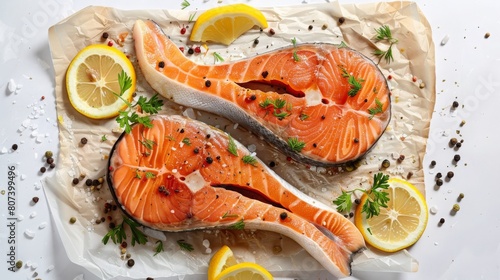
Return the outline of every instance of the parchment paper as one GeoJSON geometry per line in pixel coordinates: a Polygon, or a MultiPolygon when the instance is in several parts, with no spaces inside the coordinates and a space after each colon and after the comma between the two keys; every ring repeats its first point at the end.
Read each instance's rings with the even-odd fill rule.
{"type": "MultiPolygon", "coordinates": [[[[118,210],[104,215],[104,202],[113,202],[106,185],[99,190],[92,190],[83,183],[72,185],[72,179],[84,174],[86,178],[96,179],[105,175],[107,158],[113,144],[120,133],[115,119],[97,121],[84,117],[74,110],[68,101],[64,79],[68,65],[77,52],[89,44],[106,42],[100,36],[107,31],[117,47],[129,55],[138,75],[137,95],[150,96],[154,93],[142,76],[135,60],[131,29],[136,19],[153,19],[182,47],[194,44],[187,40],[192,24],[188,19],[195,11],[181,10],[153,10],[127,11],[104,7],[87,7],[49,29],[50,46],[55,70],[55,87],[57,112],[59,123],[60,151],[55,175],[45,181],[45,189],[56,225],[69,257],[72,261],[85,267],[103,279],[126,275],[132,278],[163,277],[176,279],[179,275],[205,275],[209,258],[223,243],[231,246],[240,260],[259,262],[277,276],[290,276],[309,279],[314,273],[324,275],[325,271],[308,253],[288,238],[269,232],[212,230],[166,234],[149,230],[145,233],[153,236],[146,245],[126,248],[137,264],[129,269],[115,244],[102,245],[101,240],[108,230],[107,223],[97,224],[96,220],[109,215],[119,223],[122,219],[118,210]],[[181,251],[176,243],[181,238],[194,246],[194,252],[181,251]],[[156,240],[163,240],[165,251],[153,257],[156,240]],[[187,35],[180,35],[180,28],[188,25],[187,35]],[[83,147],[79,141],[83,136],[89,140],[83,147]],[[69,217],[76,217],[77,223],[69,224],[69,217]],[[101,141],[104,134],[108,140],[101,141]]],[[[251,30],[238,39],[229,47],[213,44],[202,46],[202,54],[189,56],[198,63],[216,64],[213,54],[215,50],[227,61],[236,60],[291,44],[291,38],[295,37],[298,43],[306,42],[345,43],[375,60],[372,54],[376,46],[385,50],[389,44],[374,41],[375,29],[386,23],[400,42],[393,48],[394,60],[389,66],[383,60],[379,66],[386,76],[391,76],[389,82],[392,89],[392,120],[386,132],[356,170],[349,172],[344,168],[318,168],[287,161],[282,154],[240,126],[220,117],[167,102],[163,114],[183,114],[226,130],[238,140],[256,151],[258,157],[266,163],[274,161],[276,173],[307,194],[333,207],[332,201],[343,189],[368,188],[374,172],[379,172],[383,159],[389,159],[392,166],[382,171],[394,177],[407,178],[409,172],[414,173],[409,180],[425,193],[422,163],[435,97],[435,77],[434,48],[429,24],[414,2],[404,2],[342,5],[335,3],[261,9],[277,34],[269,36],[267,31],[251,30]],[[401,153],[406,157],[402,163],[395,162],[401,153]],[[343,24],[337,23],[340,17],[346,18],[343,24]],[[252,44],[255,38],[259,39],[259,45],[252,44]]],[[[419,263],[405,251],[389,255],[370,250],[354,258],[353,269],[383,271],[414,271],[419,263]]]]}

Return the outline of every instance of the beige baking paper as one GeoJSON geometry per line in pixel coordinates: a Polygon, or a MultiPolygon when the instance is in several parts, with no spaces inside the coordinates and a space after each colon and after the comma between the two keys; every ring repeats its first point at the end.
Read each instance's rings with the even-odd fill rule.
{"type": "MultiPolygon", "coordinates": [[[[186,40],[193,23],[188,20],[195,11],[181,10],[153,10],[127,11],[104,7],[87,7],[49,29],[49,38],[55,73],[55,92],[59,127],[60,151],[55,175],[45,181],[45,189],[53,216],[67,253],[72,261],[85,267],[103,279],[126,275],[132,278],[163,277],[181,278],[185,275],[202,275],[206,273],[208,262],[213,252],[223,244],[231,245],[239,259],[261,263],[275,275],[309,279],[314,275],[318,277],[328,275],[316,261],[296,243],[285,237],[271,232],[210,230],[179,233],[164,233],[146,230],[151,237],[146,245],[126,248],[137,264],[131,270],[120,256],[120,248],[110,242],[106,247],[100,241],[108,230],[107,222],[98,224],[96,220],[109,215],[103,212],[105,202],[112,202],[107,186],[92,190],[82,182],[74,186],[71,180],[83,174],[87,178],[96,179],[105,175],[108,155],[120,132],[114,119],[99,121],[83,117],[70,106],[65,87],[65,73],[69,64],[78,51],[92,43],[106,43],[101,38],[102,32],[108,32],[115,45],[130,57],[137,71],[137,94],[150,96],[154,93],[141,75],[135,60],[132,33],[133,23],[138,19],[154,19],[179,46],[192,45],[186,40]],[[181,251],[175,241],[181,239],[193,245],[194,252],[181,251]],[[156,240],[163,240],[164,252],[153,257],[156,240]],[[180,28],[188,26],[187,35],[180,35],[180,28]],[[89,140],[83,147],[79,141],[83,136],[89,140]],[[76,217],[77,223],[69,225],[69,217],[76,217]],[[108,140],[101,141],[104,134],[108,140]]],[[[342,190],[370,186],[373,173],[378,172],[384,159],[389,159],[392,166],[382,171],[394,177],[407,178],[409,172],[414,174],[409,180],[424,192],[424,177],[422,164],[431,116],[435,101],[435,78],[434,47],[431,37],[431,27],[415,3],[405,2],[342,5],[335,3],[261,9],[277,34],[270,36],[267,31],[251,30],[238,39],[229,47],[213,44],[202,46],[202,53],[190,56],[195,62],[207,64],[216,64],[213,54],[215,50],[227,61],[236,60],[292,44],[290,39],[295,37],[298,43],[313,42],[336,43],[345,42],[351,47],[374,59],[372,54],[375,48],[388,49],[388,43],[374,41],[375,29],[387,24],[399,42],[393,49],[395,61],[388,65],[382,60],[380,67],[386,76],[392,76],[389,81],[392,91],[392,119],[386,132],[356,170],[348,172],[342,168],[323,168],[307,166],[286,160],[285,156],[240,126],[220,117],[167,102],[163,114],[181,114],[203,121],[227,131],[246,146],[255,151],[260,159],[267,163],[274,161],[276,173],[307,194],[333,207],[332,201],[342,190]],[[396,161],[400,154],[406,155],[402,164],[396,161]],[[337,23],[340,17],[346,18],[343,24],[337,23]],[[259,45],[252,44],[255,38],[259,39],[259,45]]],[[[395,255],[381,255],[371,250],[354,258],[353,270],[398,271],[414,271],[419,264],[405,251],[395,255]]],[[[110,214],[118,223],[121,218],[119,210],[110,214]]]]}

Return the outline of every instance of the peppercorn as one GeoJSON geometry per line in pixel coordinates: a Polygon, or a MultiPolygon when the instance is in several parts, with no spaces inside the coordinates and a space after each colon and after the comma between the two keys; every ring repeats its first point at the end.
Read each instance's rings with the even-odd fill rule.
{"type": "Polygon", "coordinates": [[[281,220],[285,220],[287,217],[287,213],[286,212],[282,212],[281,214],[280,212],[280,218],[281,220]]]}
{"type": "Polygon", "coordinates": [[[384,159],[382,163],[382,167],[385,168],[391,167],[390,166],[390,161],[386,159],[384,159]]]}
{"type": "Polygon", "coordinates": [[[127,262],[128,267],[133,267],[135,265],[135,261],[133,259],[129,259],[127,262]]]}
{"type": "Polygon", "coordinates": [[[486,33],[485,33],[484,37],[485,39],[489,38],[491,34],[488,32],[486,33]]]}
{"type": "Polygon", "coordinates": [[[259,44],[259,40],[257,39],[255,39],[254,42],[255,45],[259,44]]]}
{"type": "Polygon", "coordinates": [[[447,178],[451,179],[452,178],[454,177],[454,172],[450,171],[447,173],[447,178]]]}
{"type": "Polygon", "coordinates": [[[46,163],[48,164],[52,164],[54,161],[54,159],[52,158],[47,158],[46,163]]]}
{"type": "Polygon", "coordinates": [[[200,153],[199,152],[199,148],[194,148],[193,152],[196,154],[200,153]]]}
{"type": "Polygon", "coordinates": [[[453,156],[455,157],[453,158],[455,162],[457,162],[461,159],[460,155],[457,154],[453,156]]]}
{"type": "Polygon", "coordinates": [[[15,150],[14,151],[18,149],[18,145],[17,144],[13,144],[11,148],[13,149],[11,150],[15,150]]]}
{"type": "Polygon", "coordinates": [[[271,168],[276,166],[276,163],[273,161],[272,160],[269,164],[269,165],[271,168]]]}
{"type": "Polygon", "coordinates": [[[444,224],[445,223],[445,219],[444,218],[440,218],[439,222],[440,224],[444,224]]]}
{"type": "Polygon", "coordinates": [[[437,187],[438,186],[442,186],[443,184],[443,180],[441,179],[437,179],[436,182],[437,187]]]}
{"type": "Polygon", "coordinates": [[[310,24],[308,27],[308,30],[312,30],[313,28],[312,24],[311,26],[310,24]]]}
{"type": "Polygon", "coordinates": [[[265,78],[268,76],[268,71],[264,71],[263,73],[262,71],[262,77],[265,78]]]}
{"type": "Polygon", "coordinates": [[[76,222],[76,218],[75,217],[71,217],[69,221],[70,224],[74,224],[76,222]]]}
{"type": "Polygon", "coordinates": [[[87,186],[91,186],[93,182],[92,179],[88,179],[85,181],[85,185],[87,186]]]}
{"type": "Polygon", "coordinates": [[[208,87],[212,86],[211,85],[211,81],[210,80],[206,80],[205,82],[205,86],[208,87]]]}
{"type": "Polygon", "coordinates": [[[328,25],[327,24],[323,24],[322,26],[322,30],[324,30],[328,28],[328,25]]]}
{"type": "Polygon", "coordinates": [[[349,215],[350,218],[354,217],[354,213],[352,212],[350,212],[349,215]]]}
{"type": "Polygon", "coordinates": [[[449,142],[449,144],[451,147],[455,146],[458,142],[457,138],[451,138],[449,142]]]}
{"type": "Polygon", "coordinates": [[[75,185],[79,183],[79,179],[77,178],[73,178],[72,183],[75,185]]]}
{"type": "Polygon", "coordinates": [[[464,193],[460,193],[458,197],[458,199],[459,201],[463,199],[464,197],[464,193]]]}
{"type": "Polygon", "coordinates": [[[45,153],[45,157],[49,158],[53,157],[53,152],[51,151],[46,151],[45,153]]]}
{"type": "Polygon", "coordinates": [[[408,172],[407,176],[407,180],[411,179],[412,175],[413,177],[413,172],[409,171],[411,172],[408,172]]]}
{"type": "Polygon", "coordinates": [[[361,204],[359,203],[361,202],[359,198],[357,198],[353,201],[357,204],[361,204]]]}
{"type": "Polygon", "coordinates": [[[457,108],[459,105],[460,104],[456,101],[453,101],[452,106],[453,108],[457,108]]]}
{"type": "Polygon", "coordinates": [[[271,35],[275,35],[275,32],[273,28],[272,27],[269,31],[270,36],[271,35]]]}
{"type": "Polygon", "coordinates": [[[123,248],[127,248],[128,245],[126,241],[124,241],[119,245],[123,248]]]}
{"type": "Polygon", "coordinates": [[[92,185],[94,186],[98,186],[100,184],[98,180],[97,179],[93,179],[95,180],[92,180],[92,185]]]}
{"type": "Polygon", "coordinates": [[[191,48],[188,49],[188,54],[193,54],[194,52],[195,51],[191,48]]]}
{"type": "Polygon", "coordinates": [[[458,148],[459,148],[463,145],[461,144],[463,143],[460,142],[456,143],[455,147],[458,148]]]}
{"type": "Polygon", "coordinates": [[[405,156],[401,154],[397,160],[399,164],[400,163],[403,162],[405,158],[405,156]]]}
{"type": "Polygon", "coordinates": [[[18,267],[18,269],[22,268],[23,264],[24,263],[20,260],[18,260],[15,265],[17,269],[18,267]]]}
{"type": "Polygon", "coordinates": [[[87,138],[83,137],[82,139],[81,137],[80,143],[83,145],[87,144],[88,141],[87,138]]]}
{"type": "Polygon", "coordinates": [[[116,227],[115,223],[111,222],[109,224],[109,228],[112,229],[114,229],[116,227]]]}
{"type": "Polygon", "coordinates": [[[436,165],[436,161],[434,160],[432,160],[431,163],[431,167],[434,167],[436,165]]]}
{"type": "Polygon", "coordinates": [[[151,277],[147,277],[146,280],[153,280],[155,279],[151,277]]]}
{"type": "Polygon", "coordinates": [[[210,157],[206,157],[206,162],[209,164],[213,163],[213,159],[210,157]]]}
{"type": "Polygon", "coordinates": [[[45,173],[46,172],[46,168],[45,167],[41,167],[40,170],[41,173],[45,173]]]}
{"type": "Polygon", "coordinates": [[[165,66],[165,62],[164,61],[160,61],[158,64],[159,69],[160,68],[164,68],[165,66]]]}
{"type": "Polygon", "coordinates": [[[359,139],[358,138],[354,138],[353,142],[354,140],[354,143],[359,143],[359,139]]]}
{"type": "Polygon", "coordinates": [[[460,206],[458,204],[454,204],[452,208],[452,209],[454,212],[458,212],[460,210],[460,206]]]}
{"type": "Polygon", "coordinates": [[[35,197],[32,198],[33,203],[35,203],[36,204],[39,200],[39,198],[35,196],[35,197]]]}
{"type": "Polygon", "coordinates": [[[339,24],[343,24],[345,22],[345,18],[344,17],[340,17],[338,20],[339,24]]]}
{"type": "Polygon", "coordinates": [[[440,172],[438,172],[435,177],[437,178],[441,178],[442,177],[442,173],[440,172]]]}
{"type": "Polygon", "coordinates": [[[55,168],[55,163],[51,163],[49,166],[50,168],[51,169],[55,168]]]}
{"type": "Polygon", "coordinates": [[[425,88],[425,83],[421,82],[423,83],[420,83],[419,88],[421,89],[425,88]]]}

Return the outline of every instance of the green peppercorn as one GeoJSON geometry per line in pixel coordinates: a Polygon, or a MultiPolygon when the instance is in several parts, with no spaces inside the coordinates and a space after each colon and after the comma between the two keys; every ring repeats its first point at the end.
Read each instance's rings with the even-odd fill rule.
{"type": "Polygon", "coordinates": [[[69,221],[71,223],[69,224],[74,224],[76,222],[76,218],[75,217],[71,217],[69,221]]]}
{"type": "Polygon", "coordinates": [[[458,197],[458,199],[459,201],[463,199],[464,197],[464,193],[460,193],[458,197]]]}
{"type": "Polygon", "coordinates": [[[460,206],[458,204],[454,204],[452,209],[454,212],[458,212],[460,210],[460,206]]]}
{"type": "Polygon", "coordinates": [[[45,157],[50,158],[54,157],[53,156],[53,152],[51,151],[46,151],[45,153],[45,157]]]}
{"type": "Polygon", "coordinates": [[[390,161],[386,159],[384,159],[382,163],[382,167],[385,168],[391,167],[390,166],[390,161]]]}
{"type": "Polygon", "coordinates": [[[17,269],[18,267],[18,269],[22,268],[23,264],[24,263],[20,260],[18,260],[15,265],[17,269]]]}

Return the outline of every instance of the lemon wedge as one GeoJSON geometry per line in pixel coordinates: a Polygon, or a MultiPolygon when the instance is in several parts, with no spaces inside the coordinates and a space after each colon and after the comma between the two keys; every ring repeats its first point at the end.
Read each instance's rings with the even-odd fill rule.
{"type": "Polygon", "coordinates": [[[231,266],[237,264],[236,259],[235,260],[232,250],[227,246],[225,245],[215,253],[212,257],[209,264],[208,273],[208,280],[214,280],[222,271],[231,266]]]}
{"type": "Polygon", "coordinates": [[[221,272],[215,279],[218,280],[250,280],[248,279],[257,280],[272,280],[273,276],[263,267],[257,264],[249,262],[244,262],[229,267],[221,272]]]}
{"type": "Polygon", "coordinates": [[[387,208],[381,208],[379,215],[368,218],[362,212],[362,207],[368,197],[365,193],[361,198],[360,203],[355,212],[355,225],[361,232],[366,242],[376,248],[386,252],[394,252],[408,247],[417,242],[422,235],[426,227],[428,219],[428,214],[427,205],[424,197],[416,187],[404,180],[393,178],[388,180],[389,186],[387,190],[390,199],[387,208]]]}
{"type": "Polygon", "coordinates": [[[114,117],[127,106],[125,102],[113,93],[120,94],[119,74],[123,71],[130,79],[130,87],[120,95],[126,101],[130,101],[135,90],[136,78],[135,72],[132,64],[125,54],[116,48],[101,44],[94,44],[86,47],[79,52],[73,59],[68,68],[66,75],[66,86],[69,99],[71,104],[77,111],[86,116],[93,119],[102,119],[114,117]]]}
{"type": "Polygon", "coordinates": [[[190,40],[196,42],[205,42],[209,41],[229,45],[237,38],[255,26],[262,28],[267,28],[268,24],[266,19],[260,11],[246,4],[234,4],[213,8],[205,11],[197,18],[192,30],[190,37],[190,40]]]}

